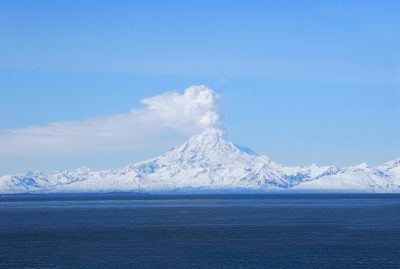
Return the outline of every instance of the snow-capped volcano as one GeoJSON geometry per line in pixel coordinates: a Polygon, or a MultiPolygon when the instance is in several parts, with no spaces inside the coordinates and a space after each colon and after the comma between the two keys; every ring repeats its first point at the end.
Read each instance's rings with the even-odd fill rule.
{"type": "Polygon", "coordinates": [[[102,192],[125,191],[139,192],[172,191],[228,191],[316,191],[391,192],[400,192],[400,159],[396,159],[381,166],[373,167],[363,164],[352,167],[341,168],[334,166],[327,166],[321,167],[314,164],[308,167],[285,167],[270,161],[266,156],[261,156],[225,140],[223,130],[210,128],[190,138],[187,142],[156,158],[114,170],[102,170],[98,171],[87,168],[81,168],[69,171],[64,170],[50,173],[31,172],[24,174],[0,177],[0,193],[53,192],[102,192]]]}
{"type": "Polygon", "coordinates": [[[223,131],[216,129],[209,129],[197,135],[193,136],[189,141],[165,154],[152,160],[132,165],[131,169],[137,170],[141,174],[144,184],[150,181],[159,186],[167,184],[171,188],[210,188],[214,189],[219,188],[248,188],[257,189],[270,184],[268,183],[271,179],[271,187],[277,185],[286,186],[287,182],[268,160],[265,156],[259,156],[242,151],[236,146],[223,138],[223,131]]]}

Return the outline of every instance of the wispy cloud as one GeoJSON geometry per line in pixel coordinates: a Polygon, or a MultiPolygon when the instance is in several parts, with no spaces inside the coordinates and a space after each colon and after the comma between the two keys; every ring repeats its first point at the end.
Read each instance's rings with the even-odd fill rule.
{"type": "Polygon", "coordinates": [[[45,125],[14,129],[6,129],[0,130],[0,157],[39,156],[49,154],[72,153],[84,153],[98,151],[110,151],[144,149],[160,143],[163,136],[177,134],[191,134],[206,128],[217,125],[219,121],[219,115],[216,108],[216,94],[210,89],[205,86],[191,86],[182,93],[174,92],[167,92],[163,94],[143,99],[141,102],[145,108],[137,109],[132,109],[129,113],[88,119],[83,121],[49,123],[45,125]]]}

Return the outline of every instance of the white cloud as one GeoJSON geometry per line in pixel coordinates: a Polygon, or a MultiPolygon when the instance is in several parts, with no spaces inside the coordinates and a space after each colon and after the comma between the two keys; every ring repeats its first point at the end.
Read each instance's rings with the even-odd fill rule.
{"type": "Polygon", "coordinates": [[[153,147],[162,144],[162,138],[169,135],[184,134],[188,135],[200,131],[205,128],[212,127],[219,123],[219,117],[216,107],[216,96],[214,92],[205,86],[191,86],[182,93],[170,92],[144,99],[140,102],[146,106],[141,109],[132,109],[129,113],[104,117],[93,118],[82,121],[49,123],[41,126],[32,126],[24,128],[0,130],[0,157],[14,156],[39,156],[49,154],[72,153],[84,153],[96,151],[110,151],[144,149],[153,147]]]}

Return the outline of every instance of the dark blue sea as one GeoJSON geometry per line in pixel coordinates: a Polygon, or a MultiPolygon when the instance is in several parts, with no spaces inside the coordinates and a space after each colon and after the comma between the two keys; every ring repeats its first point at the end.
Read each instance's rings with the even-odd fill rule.
{"type": "Polygon", "coordinates": [[[282,194],[260,195],[153,195],[104,194],[100,195],[44,195],[0,196],[0,268],[10,269],[15,268],[77,268],[156,268],[160,269],[175,268],[319,268],[400,268],[400,195],[330,194],[323,195],[317,194],[304,195],[282,194]]]}

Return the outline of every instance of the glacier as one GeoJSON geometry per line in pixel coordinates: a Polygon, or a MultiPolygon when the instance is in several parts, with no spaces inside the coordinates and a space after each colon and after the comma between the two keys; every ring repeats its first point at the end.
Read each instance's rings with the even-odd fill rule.
{"type": "Polygon", "coordinates": [[[73,170],[64,170],[47,173],[39,172],[30,172],[0,177],[0,194],[43,193],[83,193],[116,192],[152,193],[165,192],[195,193],[224,192],[245,192],[249,193],[258,192],[355,192],[378,193],[400,193],[400,157],[379,166],[372,167],[364,163],[356,166],[346,167],[313,165],[306,167],[287,167],[274,162],[264,155],[258,155],[249,149],[238,146],[224,139],[224,131],[217,128],[209,128],[201,133],[193,136],[185,143],[156,158],[126,166],[122,168],[110,170],[96,170],[84,167],[73,170]]]}

